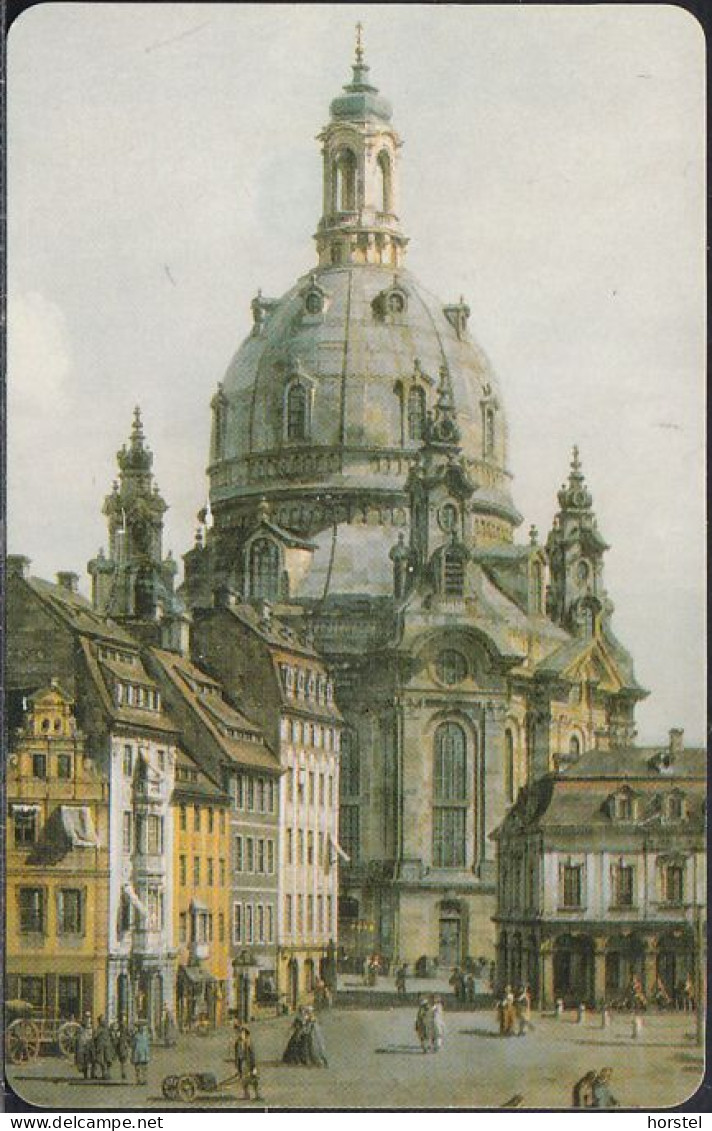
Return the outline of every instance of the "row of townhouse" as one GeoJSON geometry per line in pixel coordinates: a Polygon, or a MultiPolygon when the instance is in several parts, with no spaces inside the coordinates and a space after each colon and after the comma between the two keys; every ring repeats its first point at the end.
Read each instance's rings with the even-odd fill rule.
{"type": "Polygon", "coordinates": [[[192,658],[184,634],[169,623],[152,635],[141,622],[114,619],[80,596],[74,574],[60,574],[56,584],[30,576],[27,558],[8,557],[8,713],[10,732],[7,784],[7,996],[28,1000],[47,1016],[76,1017],[86,1012],[143,1017],[157,1030],[166,1007],[185,1028],[204,1018],[217,1025],[233,1012],[248,1018],[257,1008],[294,1007],[312,996],[317,980],[334,974],[337,940],[339,755],[341,723],[330,680],[314,651],[268,611],[229,603],[202,610],[192,629],[192,658]]]}

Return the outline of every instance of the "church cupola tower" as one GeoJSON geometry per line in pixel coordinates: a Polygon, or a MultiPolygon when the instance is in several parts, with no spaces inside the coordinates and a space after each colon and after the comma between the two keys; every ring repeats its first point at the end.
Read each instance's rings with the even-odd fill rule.
{"type": "Polygon", "coordinates": [[[108,556],[102,550],[87,566],[92,579],[92,598],[94,606],[101,612],[119,620],[154,622],[177,611],[174,588],[177,565],[170,553],[164,560],[162,546],[164,516],[167,506],[152,475],[153,453],[146,444],[140,410],[136,406],[129,443],[123,445],[117,455],[119,475],[104,503],[103,512],[107,519],[109,542],[108,556]]]}
{"type": "Polygon", "coordinates": [[[558,494],[559,509],[548,537],[546,547],[550,565],[550,585],[548,599],[548,610],[551,617],[565,628],[579,635],[589,636],[593,634],[598,618],[613,611],[605,590],[603,575],[603,556],[608,547],[598,530],[591,494],[586,485],[582,471],[578,448],[574,447],[568,483],[563,484],[558,494]]]}
{"type": "Polygon", "coordinates": [[[392,107],[369,80],[369,69],[364,60],[364,52],[359,23],[352,81],[344,87],[344,93],[333,100],[330,109],[330,122],[319,136],[322,146],[323,168],[323,212],[315,238],[321,267],[355,264],[381,265],[396,268],[402,266],[407,240],[401,230],[398,214],[398,166],[401,141],[391,125],[392,107]]]}

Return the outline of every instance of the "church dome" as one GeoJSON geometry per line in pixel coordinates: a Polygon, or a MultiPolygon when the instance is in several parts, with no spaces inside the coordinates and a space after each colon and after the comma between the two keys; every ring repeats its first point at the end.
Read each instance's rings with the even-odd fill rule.
{"type": "Polygon", "coordinates": [[[406,476],[408,464],[420,448],[421,428],[416,416],[420,404],[426,412],[433,407],[441,368],[449,369],[464,456],[472,465],[475,480],[494,510],[515,520],[506,470],[506,425],[496,378],[486,355],[462,327],[464,304],[446,307],[409,273],[360,263],[319,269],[302,279],[277,302],[260,300],[264,318],[237,351],[222,382],[222,441],[212,468],[214,503],[239,494],[270,493],[278,478],[328,489],[354,487],[363,490],[393,489],[406,476]],[[289,397],[293,389],[303,390],[303,420],[289,421],[289,397]]]}
{"type": "Polygon", "coordinates": [[[301,538],[316,539],[323,532],[354,522],[382,528],[385,550],[396,540],[390,527],[407,525],[407,481],[437,412],[438,398],[445,385],[452,402],[452,453],[465,462],[473,490],[469,505],[474,536],[486,542],[510,542],[521,518],[512,503],[507,458],[507,426],[497,380],[487,357],[469,332],[470,311],[464,299],[446,304],[426,289],[403,264],[408,241],[400,223],[398,183],[401,142],[390,121],[392,108],[369,81],[359,40],[352,83],[332,102],[329,122],[319,136],[323,163],[323,208],[315,235],[318,264],[278,300],[258,293],[252,303],[253,329],[235,354],[214,398],[210,461],[210,503],[215,522],[220,568],[228,572],[236,546],[249,534],[257,503],[265,498],[273,523],[301,538]]]}

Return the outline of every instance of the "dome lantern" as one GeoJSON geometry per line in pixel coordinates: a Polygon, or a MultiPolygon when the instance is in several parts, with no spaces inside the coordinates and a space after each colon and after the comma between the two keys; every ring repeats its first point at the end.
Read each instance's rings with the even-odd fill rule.
{"type": "Polygon", "coordinates": [[[330,109],[330,121],[321,134],[323,166],[323,211],[315,238],[321,267],[357,264],[397,267],[403,263],[407,239],[402,233],[398,216],[398,182],[397,171],[401,140],[390,124],[392,112],[390,104],[369,81],[369,68],[364,60],[360,23],[357,27],[357,38],[352,81],[344,87],[344,93],[333,100],[330,109]]]}

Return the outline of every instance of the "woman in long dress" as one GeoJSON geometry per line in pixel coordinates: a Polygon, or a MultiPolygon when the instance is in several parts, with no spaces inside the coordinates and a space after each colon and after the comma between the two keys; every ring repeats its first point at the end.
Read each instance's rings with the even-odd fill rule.
{"type": "Polygon", "coordinates": [[[305,1027],[305,1033],[306,1063],[312,1066],[321,1067],[327,1067],[328,1063],[323,1035],[315,1014],[312,1009],[308,1009],[306,1014],[305,1027]]]}
{"type": "Polygon", "coordinates": [[[435,1052],[439,1052],[443,1045],[445,1036],[444,1008],[441,996],[435,996],[431,1010],[432,1018],[432,1046],[435,1052]]]}
{"type": "Polygon", "coordinates": [[[282,1058],[283,1063],[290,1064],[304,1064],[307,1062],[305,1058],[305,1026],[303,1014],[301,1010],[295,1017],[293,1022],[289,1039],[282,1058]]]}

